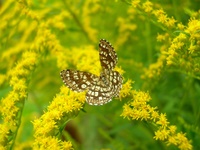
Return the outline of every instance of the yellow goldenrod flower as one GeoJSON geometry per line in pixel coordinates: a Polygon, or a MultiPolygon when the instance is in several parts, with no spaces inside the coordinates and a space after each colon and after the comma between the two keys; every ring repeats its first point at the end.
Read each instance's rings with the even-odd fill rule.
{"type": "Polygon", "coordinates": [[[125,97],[131,94],[131,90],[132,88],[131,83],[132,85],[133,81],[129,80],[127,82],[123,84],[123,87],[120,92],[120,99],[125,97]]]}
{"type": "Polygon", "coordinates": [[[159,129],[159,130],[155,132],[155,137],[153,137],[157,140],[161,140],[162,141],[167,139],[169,135],[169,131],[164,128],[163,128],[159,129]]]}
{"type": "Polygon", "coordinates": [[[91,73],[95,74],[99,76],[100,74],[101,69],[99,59],[99,55],[97,50],[92,46],[89,46],[85,47],[81,48],[83,49],[77,48],[73,48],[72,51],[72,55],[76,54],[76,57],[71,57],[71,61],[73,64],[77,64],[77,70],[89,71],[91,73]]]}
{"type": "Polygon", "coordinates": [[[189,48],[188,49],[190,54],[191,52],[191,54],[195,52],[196,49],[197,51],[197,46],[192,44],[191,44],[189,48]]]}
{"type": "Polygon", "coordinates": [[[165,23],[167,20],[167,16],[164,11],[163,9],[158,9],[160,10],[154,10],[154,15],[158,18],[158,22],[165,23]]]}
{"type": "Polygon", "coordinates": [[[175,27],[175,23],[178,22],[172,17],[170,18],[168,18],[165,24],[168,28],[170,28],[175,27]]]}
{"type": "Polygon", "coordinates": [[[157,127],[158,129],[155,133],[154,139],[158,140],[165,141],[169,144],[166,145],[168,145],[172,144],[177,146],[181,149],[188,149],[188,150],[192,149],[192,146],[184,134],[180,133],[176,133],[176,126],[172,125],[169,125],[169,122],[167,121],[166,114],[161,113],[160,115],[156,109],[147,104],[151,99],[150,95],[147,93],[139,91],[139,92],[134,90],[132,91],[133,95],[133,100],[123,105],[123,111],[121,115],[122,117],[133,120],[139,120],[153,121],[157,127]],[[180,136],[178,139],[177,136],[180,136]],[[184,141],[184,144],[181,143],[184,141]]]}
{"type": "Polygon", "coordinates": [[[199,37],[199,34],[198,33],[200,29],[200,21],[195,19],[191,19],[188,24],[188,27],[186,28],[186,32],[190,34],[190,36],[194,37],[195,39],[195,36],[199,37]]]}
{"type": "Polygon", "coordinates": [[[157,41],[161,42],[166,40],[166,35],[164,35],[158,34],[157,37],[157,41]]]}
{"type": "Polygon", "coordinates": [[[176,132],[177,128],[176,126],[172,125],[170,125],[169,128],[170,134],[174,134],[176,132]]]}
{"type": "Polygon", "coordinates": [[[82,108],[85,101],[84,91],[83,93],[76,93],[69,91],[69,89],[63,86],[62,85],[60,94],[57,95],[52,102],[48,107],[47,112],[46,112],[38,119],[34,120],[33,124],[34,126],[35,131],[34,135],[35,139],[34,145],[34,149],[40,148],[44,148],[50,146],[51,142],[49,141],[51,141],[55,144],[52,144],[54,148],[58,149],[63,147],[70,147],[72,146],[69,141],[68,144],[65,142],[64,143],[56,137],[54,137],[55,133],[60,132],[58,127],[71,118],[77,115],[77,114],[82,108]]]}
{"type": "Polygon", "coordinates": [[[162,114],[161,112],[159,119],[156,123],[156,124],[161,125],[162,128],[164,128],[168,126],[169,122],[167,121],[166,114],[162,114]]]}
{"type": "Polygon", "coordinates": [[[68,150],[73,150],[72,145],[72,143],[68,141],[69,142],[64,141],[63,143],[62,141],[61,148],[61,149],[68,150]]]}
{"type": "Polygon", "coordinates": [[[146,13],[151,13],[153,9],[152,6],[153,5],[150,1],[146,1],[146,2],[142,4],[142,7],[146,13]]]}
{"type": "Polygon", "coordinates": [[[177,141],[175,136],[169,136],[168,140],[167,145],[171,145],[172,144],[176,146],[178,145],[178,141],[177,141]]]}
{"type": "Polygon", "coordinates": [[[1,138],[5,140],[5,141],[10,139],[11,138],[13,139],[8,143],[4,143],[4,146],[8,147],[8,148],[13,146],[18,129],[20,125],[21,114],[23,109],[24,103],[27,93],[27,81],[26,76],[28,76],[29,75],[31,70],[33,70],[33,66],[35,65],[36,61],[36,54],[33,52],[28,52],[28,51],[23,54],[21,62],[20,60],[15,67],[9,73],[11,77],[10,84],[13,88],[13,90],[9,92],[9,93],[1,102],[1,107],[2,109],[0,110],[3,121],[3,124],[6,125],[10,132],[6,132],[8,133],[1,138]]]}
{"type": "Polygon", "coordinates": [[[137,7],[139,6],[140,0],[132,0],[132,6],[136,8],[137,7]]]}
{"type": "Polygon", "coordinates": [[[155,110],[158,108],[155,108],[151,107],[150,109],[149,107],[149,113],[150,111],[152,121],[155,122],[159,117],[159,113],[155,110]]]}
{"type": "Polygon", "coordinates": [[[185,27],[182,23],[178,23],[177,25],[177,29],[182,30],[186,29],[185,28],[185,27]]]}
{"type": "Polygon", "coordinates": [[[176,137],[176,138],[178,142],[178,148],[180,148],[182,150],[191,150],[192,148],[191,141],[187,141],[189,140],[184,136],[186,135],[182,133],[178,133],[176,137]]]}

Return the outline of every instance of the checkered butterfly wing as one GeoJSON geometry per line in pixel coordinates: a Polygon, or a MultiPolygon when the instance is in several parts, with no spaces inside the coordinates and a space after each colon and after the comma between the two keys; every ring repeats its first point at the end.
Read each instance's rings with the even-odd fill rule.
{"type": "Polygon", "coordinates": [[[62,70],[60,74],[62,79],[66,86],[72,90],[77,92],[81,92],[86,90],[92,85],[96,83],[99,79],[99,77],[93,74],[87,72],[72,70],[68,69],[66,70],[62,70]]]}
{"type": "Polygon", "coordinates": [[[87,72],[72,70],[65,70],[61,71],[60,75],[67,87],[74,91],[81,92],[87,90],[86,99],[87,102],[91,105],[102,105],[111,101],[113,96],[114,97],[118,97],[120,91],[122,86],[122,81],[123,81],[122,77],[117,71],[113,71],[113,70],[117,63],[118,58],[116,53],[114,49],[110,43],[103,39],[101,39],[99,45],[99,50],[100,62],[103,69],[99,78],[98,76],[87,72]]]}
{"type": "Polygon", "coordinates": [[[115,66],[116,66],[118,59],[117,55],[113,47],[109,42],[104,39],[101,39],[99,45],[99,50],[100,62],[103,69],[103,71],[112,71],[115,66]]]}
{"type": "Polygon", "coordinates": [[[93,82],[88,91],[86,95],[86,101],[91,105],[102,105],[107,103],[111,101],[113,97],[118,97],[120,91],[122,86],[122,80],[123,82],[121,75],[116,71],[112,71],[114,72],[110,72],[107,74],[102,73],[100,77],[98,82],[93,82]]]}
{"type": "Polygon", "coordinates": [[[119,72],[115,71],[111,71],[113,72],[109,72],[107,75],[108,77],[106,78],[108,78],[112,88],[112,91],[113,97],[119,97],[119,93],[122,87],[123,78],[122,77],[119,72]]]}

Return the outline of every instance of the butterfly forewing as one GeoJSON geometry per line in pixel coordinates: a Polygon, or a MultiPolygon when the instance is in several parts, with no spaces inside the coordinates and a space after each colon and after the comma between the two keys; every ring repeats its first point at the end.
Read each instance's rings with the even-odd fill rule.
{"type": "Polygon", "coordinates": [[[104,70],[109,70],[109,71],[113,70],[113,69],[116,65],[118,60],[117,55],[112,45],[107,41],[103,39],[101,39],[99,45],[99,50],[100,62],[103,69],[104,70]]]}
{"type": "Polygon", "coordinates": [[[69,70],[62,70],[60,74],[62,79],[66,86],[72,90],[77,92],[81,92],[86,90],[90,87],[92,83],[97,82],[99,79],[99,77],[93,74],[87,72],[72,70],[67,69],[69,70]]]}

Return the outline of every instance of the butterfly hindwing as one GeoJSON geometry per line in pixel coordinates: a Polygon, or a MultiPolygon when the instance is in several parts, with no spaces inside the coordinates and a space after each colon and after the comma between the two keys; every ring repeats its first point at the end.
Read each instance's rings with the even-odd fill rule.
{"type": "Polygon", "coordinates": [[[111,101],[112,99],[112,97],[118,97],[120,91],[122,86],[122,80],[123,82],[122,76],[116,71],[112,71],[114,72],[108,72],[110,73],[106,75],[102,73],[99,79],[101,79],[97,82],[93,82],[91,86],[89,88],[86,95],[86,101],[91,105],[102,105],[111,101]],[[108,81],[103,81],[103,80],[107,80],[108,81]]]}
{"type": "Polygon", "coordinates": [[[111,87],[109,86],[105,86],[107,85],[103,84],[101,80],[98,80],[100,81],[93,84],[92,85],[88,90],[86,95],[86,99],[87,103],[89,103],[91,105],[102,105],[111,101],[112,95],[111,87]]]}

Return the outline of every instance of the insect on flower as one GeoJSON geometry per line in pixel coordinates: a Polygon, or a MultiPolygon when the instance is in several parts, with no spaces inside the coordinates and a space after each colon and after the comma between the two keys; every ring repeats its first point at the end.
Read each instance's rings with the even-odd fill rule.
{"type": "Polygon", "coordinates": [[[86,97],[86,102],[91,105],[102,105],[107,103],[111,101],[113,97],[118,97],[122,86],[123,79],[119,72],[113,70],[117,63],[118,59],[117,55],[113,47],[109,42],[104,39],[101,39],[99,45],[99,52],[100,62],[102,69],[100,76],[97,76],[93,74],[87,72],[76,70],[71,70],[69,69],[61,71],[60,75],[62,79],[66,86],[72,90],[77,92],[81,92],[87,90],[86,97]]]}

